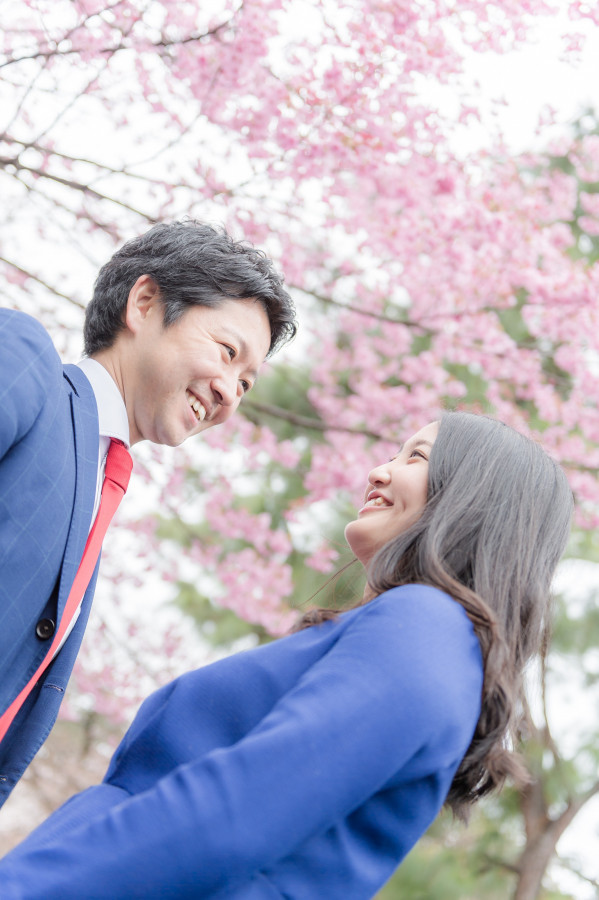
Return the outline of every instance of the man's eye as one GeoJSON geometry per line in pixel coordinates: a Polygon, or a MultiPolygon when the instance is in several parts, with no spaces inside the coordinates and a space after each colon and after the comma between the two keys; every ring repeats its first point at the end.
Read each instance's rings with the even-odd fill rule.
{"type": "Polygon", "coordinates": [[[234,348],[230,346],[229,345],[223,344],[228,354],[230,359],[232,360],[236,357],[236,352],[234,348]]]}

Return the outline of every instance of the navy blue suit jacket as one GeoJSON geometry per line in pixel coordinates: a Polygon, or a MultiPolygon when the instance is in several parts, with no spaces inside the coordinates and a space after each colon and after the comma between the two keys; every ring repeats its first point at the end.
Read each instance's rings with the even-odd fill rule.
{"type": "MultiPolygon", "coordinates": [[[[63,366],[46,330],[33,318],[15,310],[0,309],[0,709],[3,713],[30,678],[47,653],[48,643],[36,636],[37,621],[48,617],[58,624],[87,539],[95,495],[99,443],[97,406],[90,383],[77,366],[63,366]]],[[[88,618],[95,581],[95,574],[83,601],[81,613],[71,635],[21,709],[0,746],[0,806],[49,733],[56,718],[88,618]]]]}
{"type": "Polygon", "coordinates": [[[73,798],[0,863],[0,896],[5,900],[111,900],[184,898],[232,900],[365,900],[373,896],[436,816],[445,799],[456,770],[471,741],[480,710],[482,667],[479,643],[463,608],[441,591],[420,585],[398,587],[333,621],[228,658],[181,677],[146,699],[115,755],[104,782],[73,798]]]}

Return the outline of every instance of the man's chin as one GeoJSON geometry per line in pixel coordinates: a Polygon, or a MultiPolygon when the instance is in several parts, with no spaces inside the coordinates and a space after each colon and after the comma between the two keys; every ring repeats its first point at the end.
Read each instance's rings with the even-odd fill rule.
{"type": "Polygon", "coordinates": [[[168,445],[175,447],[181,445],[187,440],[204,432],[216,423],[210,422],[198,422],[196,426],[192,430],[186,431],[183,435],[173,436],[173,440],[168,442],[168,445]]]}
{"type": "Polygon", "coordinates": [[[157,432],[154,437],[149,438],[152,442],[162,446],[177,447],[184,443],[189,438],[193,436],[196,432],[195,430],[184,429],[179,427],[175,429],[168,429],[157,432]]]}
{"type": "Polygon", "coordinates": [[[222,421],[217,419],[218,420],[205,420],[199,424],[198,422],[198,427],[194,430],[194,434],[199,434],[204,432],[207,430],[222,424],[222,421]]]}

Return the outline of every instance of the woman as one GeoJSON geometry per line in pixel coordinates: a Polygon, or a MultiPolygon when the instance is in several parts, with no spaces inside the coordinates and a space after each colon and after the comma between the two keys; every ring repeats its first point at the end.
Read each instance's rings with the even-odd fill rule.
{"type": "Polygon", "coordinates": [[[476,799],[519,771],[507,747],[515,725],[523,667],[546,639],[550,615],[550,582],[568,536],[572,499],[564,474],[539,446],[497,421],[455,412],[422,429],[404,445],[394,459],[370,471],[363,508],[346,529],[347,542],[367,571],[368,583],[362,604],[340,615],[323,610],[306,615],[293,635],[189,673],[154,694],[144,703],[112,761],[104,783],[73,798],[0,863],[0,896],[5,899],[194,898],[359,900],[372,897],[433,820],[445,801],[462,817],[476,799]]]}

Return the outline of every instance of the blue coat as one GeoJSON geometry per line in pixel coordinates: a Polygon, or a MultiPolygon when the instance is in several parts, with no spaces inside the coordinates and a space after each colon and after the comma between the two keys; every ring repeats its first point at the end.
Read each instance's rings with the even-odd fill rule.
{"type": "Polygon", "coordinates": [[[223,900],[364,900],[373,896],[440,811],[457,768],[470,743],[480,711],[482,667],[479,643],[461,606],[439,590],[416,584],[394,589],[332,621],[188,673],[146,699],[113,759],[104,783],[73,798],[0,863],[0,896],[5,900],[105,900],[186,898],[223,900]]]}
{"type": "MultiPolygon", "coordinates": [[[[14,310],[0,309],[0,711],[4,711],[32,676],[48,650],[48,642],[36,636],[36,625],[41,618],[59,621],[87,539],[95,495],[99,439],[97,409],[92,387],[77,366],[63,366],[47,333],[35,319],[14,310]]],[[[0,806],[49,733],[56,718],[88,618],[95,581],[94,574],[73,632],[22,708],[0,746],[0,806]]]]}

